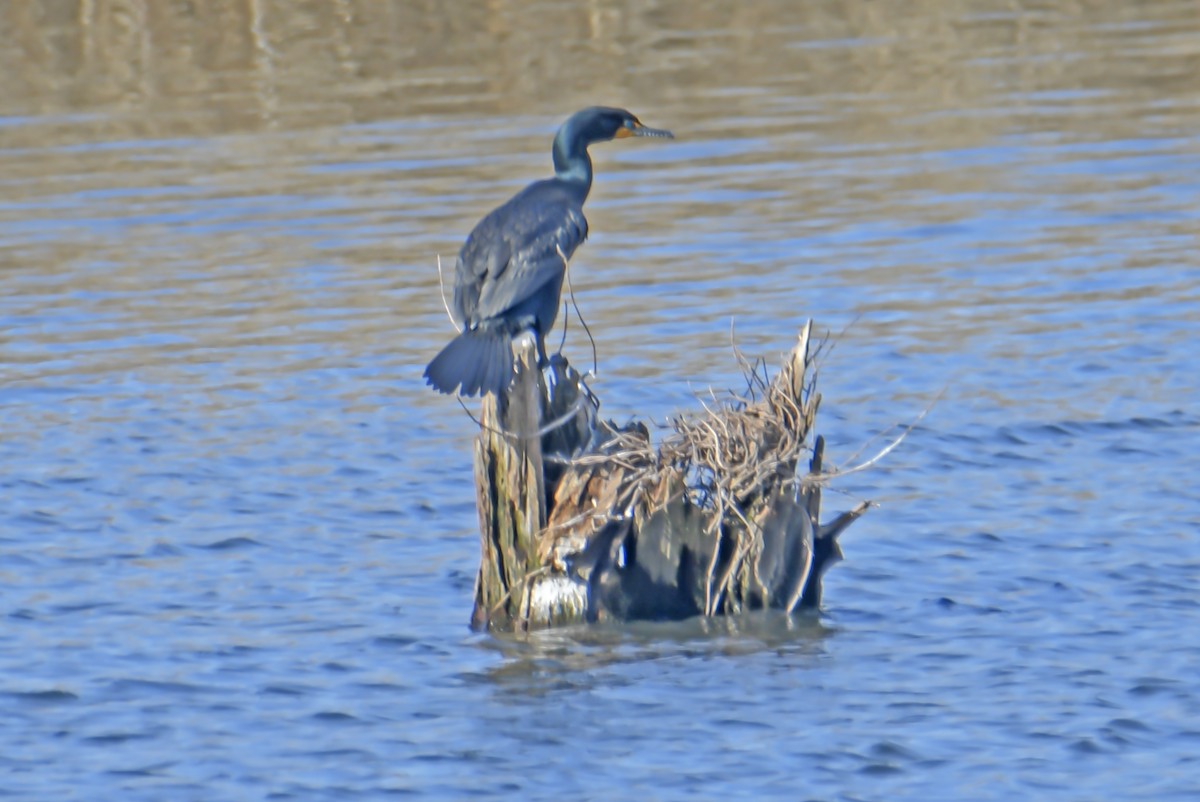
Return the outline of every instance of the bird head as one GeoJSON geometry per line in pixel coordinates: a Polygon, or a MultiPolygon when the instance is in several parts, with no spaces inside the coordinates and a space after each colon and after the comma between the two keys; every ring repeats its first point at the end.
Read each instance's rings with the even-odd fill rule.
{"type": "Polygon", "coordinates": [[[571,116],[563,126],[563,130],[569,130],[582,142],[586,144],[630,137],[643,137],[674,138],[670,131],[647,127],[634,115],[627,110],[610,107],[592,107],[580,111],[571,116]]]}
{"type": "Polygon", "coordinates": [[[556,177],[582,189],[582,198],[586,198],[592,182],[592,166],[587,150],[589,145],[618,138],[635,137],[673,138],[673,134],[668,131],[646,127],[631,113],[623,109],[608,107],[590,107],[577,112],[566,120],[556,134],[552,148],[556,177]]]}

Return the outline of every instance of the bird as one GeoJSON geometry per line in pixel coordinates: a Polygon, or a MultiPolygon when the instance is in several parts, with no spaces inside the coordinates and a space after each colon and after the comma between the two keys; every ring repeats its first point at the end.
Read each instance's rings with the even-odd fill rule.
{"type": "Polygon", "coordinates": [[[456,264],[453,304],[460,332],[429,363],[424,372],[426,383],[441,393],[467,396],[494,394],[498,397],[509,388],[515,375],[512,339],[530,330],[535,334],[540,366],[547,363],[544,340],[556,320],[568,260],[588,236],[588,223],[582,211],[593,182],[593,169],[588,147],[595,143],[630,137],[674,138],[670,131],[646,127],[631,111],[595,105],[572,114],[557,131],[552,146],[554,177],[534,182],[485,216],[472,230],[461,249],[456,264]]]}

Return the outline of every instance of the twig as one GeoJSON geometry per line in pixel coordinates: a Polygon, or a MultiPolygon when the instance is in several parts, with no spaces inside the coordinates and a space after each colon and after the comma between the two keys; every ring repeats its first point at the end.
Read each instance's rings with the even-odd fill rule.
{"type": "Polygon", "coordinates": [[[739,365],[745,374],[753,374],[755,370],[750,362],[738,346],[736,340],[735,317],[731,316],[730,321],[730,340],[731,348],[739,365]]]}
{"type": "Polygon", "coordinates": [[[505,592],[494,606],[489,610],[489,618],[495,615],[504,604],[510,599],[517,588],[526,585],[530,580],[546,573],[551,569],[547,565],[533,571],[518,579],[516,583],[505,592]]]}
{"type": "Polygon", "coordinates": [[[544,425],[534,432],[527,435],[517,434],[486,425],[474,415],[467,407],[461,397],[456,396],[456,399],[466,414],[480,429],[503,437],[511,442],[516,442],[522,440],[531,440],[549,433],[565,425],[583,409],[583,402],[586,396],[580,395],[573,406],[560,417],[544,425]]]}
{"type": "Polygon", "coordinates": [[[560,344],[558,348],[558,353],[561,353],[564,347],[568,332],[569,324],[569,304],[565,301],[564,301],[562,337],[561,335],[560,344]]]}
{"type": "Polygon", "coordinates": [[[903,432],[890,443],[870,459],[862,463],[846,469],[837,469],[825,473],[824,476],[831,478],[845,476],[868,469],[897,447],[915,427],[929,412],[946,391],[944,387],[918,415],[915,419],[906,426],[903,432]]]}
{"type": "Polygon", "coordinates": [[[453,326],[458,330],[462,331],[462,326],[455,319],[450,309],[449,303],[447,302],[440,254],[437,254],[437,265],[438,271],[440,292],[445,310],[453,326]]]}
{"type": "MultiPolygon", "coordinates": [[[[570,275],[568,260],[560,245],[556,244],[556,251],[562,260],[571,303],[574,307],[577,316],[589,339],[592,348],[593,362],[592,377],[596,377],[598,373],[598,356],[596,343],[591,331],[580,311],[576,300],[570,275]]],[[[565,330],[564,332],[564,343],[565,341],[565,330]]]]}

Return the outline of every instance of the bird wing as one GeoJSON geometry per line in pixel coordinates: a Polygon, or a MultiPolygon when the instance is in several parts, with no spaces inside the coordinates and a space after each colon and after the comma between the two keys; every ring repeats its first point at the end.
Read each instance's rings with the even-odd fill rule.
{"type": "Polygon", "coordinates": [[[565,193],[552,191],[535,184],[484,218],[470,235],[459,256],[455,301],[461,316],[469,325],[501,315],[527,301],[552,281],[560,281],[566,268],[566,261],[587,237],[587,223],[580,203],[565,193]]]}

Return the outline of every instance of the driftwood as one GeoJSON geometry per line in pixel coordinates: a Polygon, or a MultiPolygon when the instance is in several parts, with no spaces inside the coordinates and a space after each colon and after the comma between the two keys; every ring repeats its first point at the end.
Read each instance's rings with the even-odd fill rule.
{"type": "Polygon", "coordinates": [[[820,524],[823,438],[810,440],[819,403],[813,364],[819,352],[809,321],[778,373],[770,379],[762,362],[743,362],[748,382],[744,396],[713,397],[700,414],[678,415],[656,449],[642,423],[619,427],[598,417],[599,404],[576,371],[559,355],[540,371],[531,336],[514,343],[518,375],[506,395],[485,397],[475,449],[475,470],[482,557],[476,584],[473,626],[503,630],[541,628],[588,621],[681,618],[777,607],[788,612],[820,605],[822,574],[842,557],[837,536],[869,507],[865,502],[827,524],[820,524]]]}

